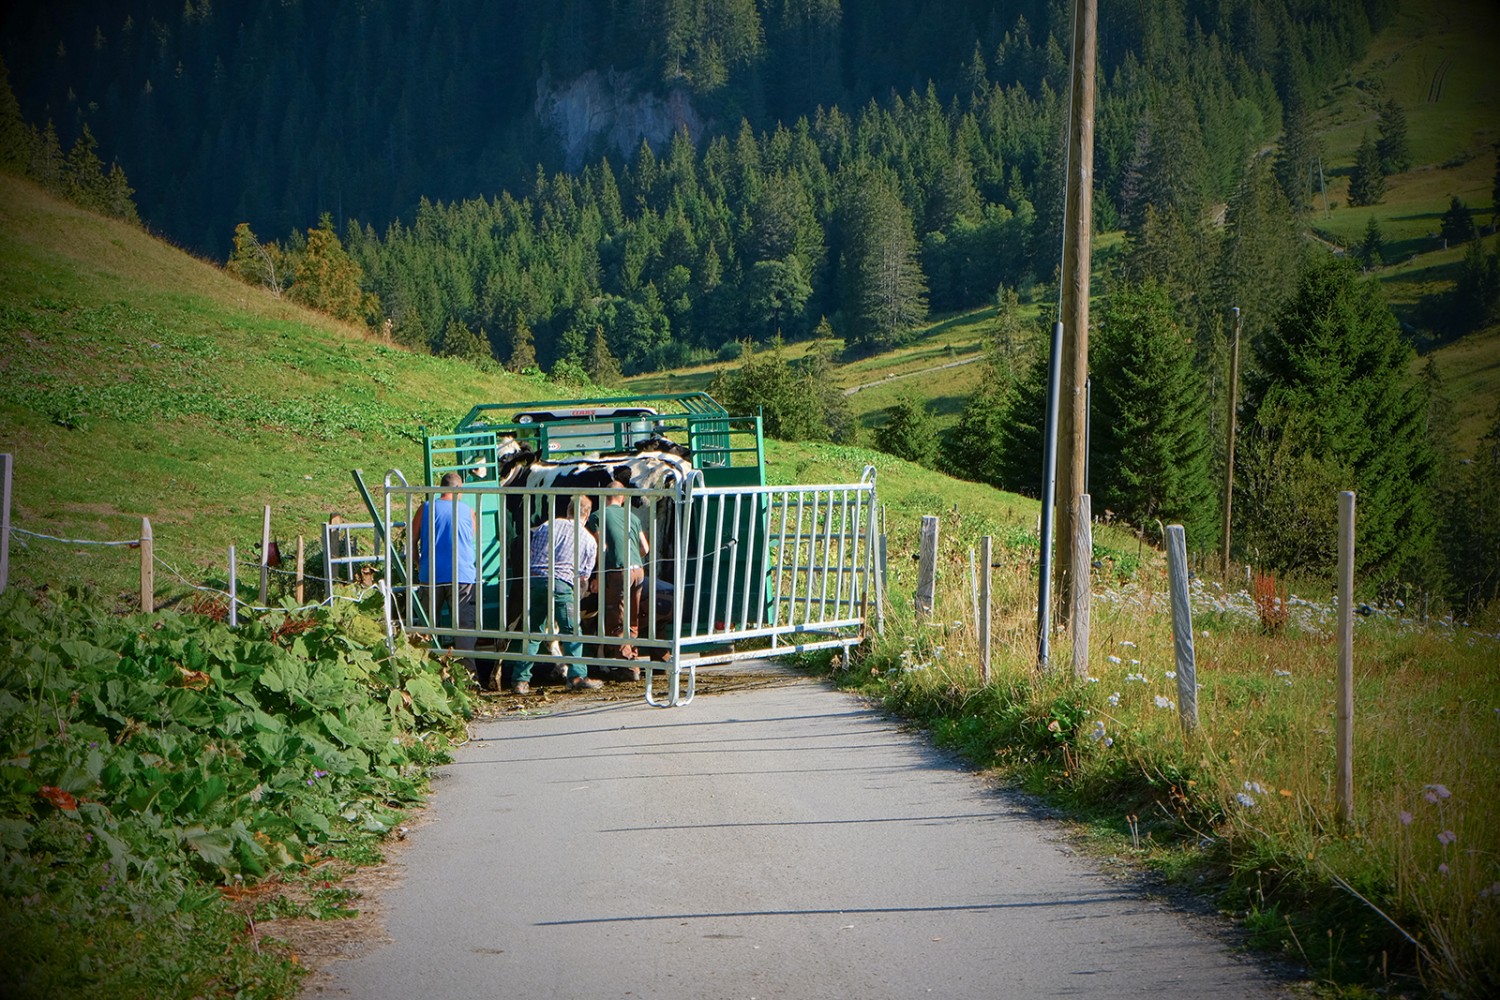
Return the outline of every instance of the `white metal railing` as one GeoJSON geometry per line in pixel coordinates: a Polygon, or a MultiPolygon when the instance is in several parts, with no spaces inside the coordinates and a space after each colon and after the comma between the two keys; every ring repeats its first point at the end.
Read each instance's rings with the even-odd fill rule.
{"type": "MultiPolygon", "coordinates": [[[[431,635],[439,651],[491,661],[521,659],[516,647],[529,638],[542,644],[532,662],[641,667],[646,673],[645,697],[651,705],[685,705],[694,697],[697,666],[859,644],[870,619],[883,626],[877,567],[875,474],[869,467],[859,484],[807,486],[705,487],[699,472],[690,481],[659,489],[587,489],[596,511],[612,496],[624,494],[641,512],[649,546],[640,621],[625,620],[624,635],[607,635],[602,610],[585,619],[585,587],[574,588],[576,628],[561,632],[549,613],[538,631],[526,628],[533,615],[527,569],[531,565],[530,525],[562,515],[566,500],[580,491],[563,487],[461,486],[459,498],[477,512],[482,526],[475,549],[476,617],[472,630],[442,619],[437,593],[443,585],[454,587],[448,606],[457,606],[457,584],[387,587],[386,628],[390,641],[402,626],[431,635]],[[553,643],[586,643],[583,657],[564,657],[553,643]],[[651,659],[626,659],[619,654],[626,644],[651,659]],[[660,698],[654,685],[656,671],[664,672],[667,688],[660,698]]],[[[412,486],[394,469],[385,479],[385,523],[412,523],[418,507],[442,492],[439,487],[412,486]]],[[[397,580],[418,581],[417,539],[409,532],[390,531],[386,538],[386,565],[402,567],[397,580]]],[[[559,574],[549,557],[546,574],[551,592],[559,574]]],[[[424,546],[432,546],[432,518],[424,518],[424,546]]],[[[573,517],[572,530],[583,532],[582,518],[573,517]]]]}

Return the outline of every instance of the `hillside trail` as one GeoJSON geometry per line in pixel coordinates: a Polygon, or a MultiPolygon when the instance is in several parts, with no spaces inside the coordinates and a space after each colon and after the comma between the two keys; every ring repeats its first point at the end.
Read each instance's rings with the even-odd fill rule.
{"type": "Polygon", "coordinates": [[[345,943],[304,985],[305,998],[512,997],[541,998],[984,998],[1038,996],[1289,997],[1286,980],[1236,952],[1232,935],[1214,914],[1154,894],[1137,876],[1074,852],[1063,827],[1024,796],[999,788],[931,747],[924,738],[856,697],[777,665],[738,666],[732,683],[720,684],[705,670],[694,702],[678,709],[652,709],[630,688],[613,686],[601,696],[500,701],[500,714],[471,724],[471,739],[435,777],[432,801],[382,875],[386,887],[355,905],[377,911],[380,925],[345,943]]]}
{"type": "Polygon", "coordinates": [[[973,356],[914,371],[889,374],[880,379],[855,385],[844,389],[845,396],[853,395],[867,388],[885,384],[889,382],[970,364],[983,360],[984,354],[980,353],[973,356]]]}

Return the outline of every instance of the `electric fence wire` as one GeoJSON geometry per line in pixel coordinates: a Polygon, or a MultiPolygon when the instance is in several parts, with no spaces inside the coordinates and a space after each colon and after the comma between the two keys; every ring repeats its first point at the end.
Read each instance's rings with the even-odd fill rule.
{"type": "Polygon", "coordinates": [[[140,543],[139,538],[117,541],[112,541],[62,538],[11,526],[10,531],[12,535],[20,535],[72,545],[114,546],[139,548],[140,543]]]}

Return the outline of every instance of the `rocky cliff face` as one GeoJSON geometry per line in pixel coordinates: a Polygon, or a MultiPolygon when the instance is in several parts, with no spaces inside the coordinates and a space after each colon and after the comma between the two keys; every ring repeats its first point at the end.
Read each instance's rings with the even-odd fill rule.
{"type": "Polygon", "coordinates": [[[574,80],[558,83],[544,75],[537,83],[536,113],[541,122],[558,133],[564,147],[567,170],[579,170],[588,154],[601,148],[618,162],[631,162],[643,139],[659,150],[667,146],[677,130],[685,128],[695,143],[705,127],[686,91],[676,87],[664,96],[638,90],[638,80],[631,74],[591,70],[574,80]]]}

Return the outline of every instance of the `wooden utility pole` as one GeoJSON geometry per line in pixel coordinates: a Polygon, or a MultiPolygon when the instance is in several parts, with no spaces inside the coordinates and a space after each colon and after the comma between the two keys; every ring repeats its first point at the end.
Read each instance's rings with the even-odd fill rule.
{"type": "MultiPolygon", "coordinates": [[[[1078,498],[1085,494],[1088,355],[1095,71],[1097,39],[1097,0],[1073,0],[1073,31],[1070,115],[1061,288],[1061,318],[1064,328],[1059,419],[1057,512],[1059,548],[1074,554],[1078,498]]],[[[1075,556],[1058,560],[1055,568],[1060,622],[1067,625],[1071,618],[1072,575],[1079,571],[1075,556]]]]}
{"type": "Polygon", "coordinates": [[[1243,317],[1240,307],[1233,307],[1234,325],[1230,362],[1226,429],[1226,464],[1222,511],[1222,536],[1221,575],[1227,583],[1230,570],[1231,533],[1231,517],[1237,424],[1237,404],[1240,348],[1243,317]]]}

